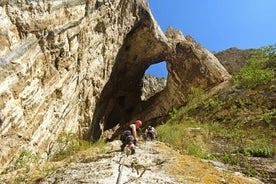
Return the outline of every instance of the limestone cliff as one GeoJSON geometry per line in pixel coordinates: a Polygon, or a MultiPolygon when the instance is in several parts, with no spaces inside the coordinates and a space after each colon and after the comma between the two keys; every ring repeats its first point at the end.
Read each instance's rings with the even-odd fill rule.
{"type": "Polygon", "coordinates": [[[1,149],[0,154],[0,169],[4,167],[15,159],[17,154],[26,149],[39,154],[46,159],[54,150],[54,144],[57,137],[62,131],[77,132],[81,135],[92,140],[98,139],[102,131],[113,127],[117,124],[123,124],[135,118],[139,118],[146,121],[165,115],[174,107],[178,107],[186,103],[186,96],[191,86],[200,86],[205,89],[209,89],[230,78],[229,74],[212,54],[189,37],[185,38],[182,33],[169,28],[165,36],[151,14],[146,0],[53,0],[49,1],[29,0],[19,0],[15,1],[1,0],[0,5],[0,114],[1,149]],[[145,71],[150,65],[166,60],[169,75],[165,89],[157,95],[144,102],[141,99],[141,81],[145,71]]]}
{"type": "Polygon", "coordinates": [[[154,77],[156,76],[145,74],[142,80],[143,87],[142,85],[142,91],[141,100],[145,101],[149,99],[149,98],[153,96],[157,93],[161,91],[165,88],[167,82],[165,78],[163,77],[154,77]]]}

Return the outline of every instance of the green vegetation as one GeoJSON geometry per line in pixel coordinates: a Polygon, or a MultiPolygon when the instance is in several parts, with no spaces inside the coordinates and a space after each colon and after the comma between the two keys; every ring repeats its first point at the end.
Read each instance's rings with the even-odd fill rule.
{"type": "Polygon", "coordinates": [[[273,146],[273,145],[266,140],[258,140],[258,142],[253,142],[249,147],[244,150],[244,154],[248,156],[265,157],[272,157],[274,153],[273,146]]]}
{"type": "Polygon", "coordinates": [[[52,161],[58,161],[68,157],[69,156],[73,155],[79,151],[85,150],[89,148],[91,145],[89,142],[84,140],[80,138],[78,134],[74,133],[71,133],[63,132],[58,136],[57,141],[58,145],[58,149],[54,156],[52,157],[52,161]]]}
{"type": "Polygon", "coordinates": [[[175,117],[177,113],[177,109],[175,108],[173,108],[169,113],[169,117],[172,118],[174,118],[175,117]]]}
{"type": "Polygon", "coordinates": [[[46,176],[52,173],[58,168],[54,163],[47,162],[43,165],[38,167],[38,171],[40,174],[41,172],[43,176],[46,176]]]}
{"type": "Polygon", "coordinates": [[[271,81],[274,77],[274,73],[276,65],[276,45],[272,45],[270,46],[261,48],[261,49],[256,50],[256,52],[252,55],[250,59],[246,61],[246,66],[240,70],[239,74],[235,76],[235,82],[240,86],[245,87],[250,89],[254,89],[257,86],[262,84],[266,84],[271,81]]]}
{"type": "Polygon", "coordinates": [[[188,95],[188,100],[191,101],[200,102],[202,99],[204,92],[201,88],[193,87],[193,85],[190,89],[190,93],[188,95]]]}
{"type": "Polygon", "coordinates": [[[261,170],[257,170],[251,163],[245,161],[244,156],[273,157],[275,154],[275,145],[272,143],[275,142],[275,122],[274,111],[257,116],[253,113],[248,117],[253,119],[252,121],[244,122],[240,116],[245,116],[244,111],[247,111],[247,105],[245,101],[241,99],[233,99],[232,101],[224,102],[219,101],[217,97],[213,98],[206,98],[205,102],[195,103],[191,103],[187,106],[177,110],[175,110],[175,115],[164,124],[157,127],[158,135],[159,133],[158,140],[167,143],[181,153],[195,156],[206,159],[219,160],[227,164],[239,166],[244,168],[243,172],[250,176],[263,175],[261,170]],[[225,106],[233,106],[234,108],[225,111],[225,106]],[[189,133],[195,129],[202,130],[197,132],[197,134],[189,133]],[[215,142],[219,142],[221,145],[211,144],[215,142]],[[266,126],[268,121],[270,126],[266,126]],[[218,118],[219,116],[223,116],[223,118],[218,118]],[[251,118],[253,117],[257,117],[256,119],[251,118]]]}
{"type": "Polygon", "coordinates": [[[22,183],[27,183],[27,180],[25,176],[23,175],[18,175],[20,176],[16,176],[13,182],[15,184],[16,184],[19,183],[17,184],[22,183]]]}
{"type": "Polygon", "coordinates": [[[224,153],[221,157],[220,159],[225,163],[227,164],[236,165],[240,163],[240,160],[239,155],[234,154],[224,153]]]}
{"type": "Polygon", "coordinates": [[[246,65],[234,78],[234,82],[226,89],[220,91],[212,96],[203,92],[201,88],[193,87],[191,88],[187,98],[189,103],[186,106],[179,109],[174,109],[169,115],[169,120],[164,124],[157,127],[159,140],[168,144],[181,153],[208,159],[216,159],[230,165],[241,168],[244,173],[250,176],[270,177],[268,173],[259,168],[246,157],[258,157],[275,158],[276,148],[275,144],[276,140],[276,119],[275,100],[276,78],[275,80],[276,58],[276,45],[264,47],[256,51],[246,63],[246,65]]]}
{"type": "Polygon", "coordinates": [[[49,161],[39,165],[40,156],[37,154],[33,154],[26,150],[22,151],[13,165],[4,169],[1,174],[6,174],[15,171],[20,171],[16,174],[17,176],[10,182],[15,184],[18,183],[35,183],[41,179],[55,171],[57,169],[61,167],[65,164],[69,162],[79,161],[80,159],[84,159],[88,158],[93,157],[97,154],[105,153],[107,150],[105,141],[102,139],[92,144],[91,143],[80,138],[78,134],[72,133],[63,132],[58,136],[57,141],[58,149],[49,161]]]}
{"type": "MultiPolygon", "coordinates": [[[[159,135],[158,140],[162,141],[167,143],[175,149],[179,151],[181,152],[179,153],[193,155],[198,157],[203,158],[215,159],[214,154],[208,150],[208,146],[203,142],[209,140],[205,140],[200,144],[196,144],[196,143],[193,139],[192,140],[193,136],[191,132],[193,129],[192,128],[189,132],[189,128],[191,128],[198,124],[197,123],[192,121],[191,120],[191,124],[179,123],[180,124],[168,123],[157,127],[157,130],[159,135]]],[[[206,131],[205,133],[204,131],[200,133],[204,136],[205,136],[206,131]]],[[[195,131],[202,131],[199,129],[195,129],[195,131]]],[[[186,121],[189,122],[189,120],[186,121]]]]}
{"type": "Polygon", "coordinates": [[[31,165],[39,164],[38,163],[38,162],[40,158],[38,154],[33,154],[30,152],[26,150],[23,150],[13,165],[4,169],[1,174],[6,174],[6,173],[14,171],[19,169],[23,169],[26,174],[30,169],[31,165]]]}
{"type": "Polygon", "coordinates": [[[276,119],[276,109],[272,109],[272,111],[267,113],[264,113],[262,117],[263,117],[264,121],[268,124],[272,123],[272,120],[275,119],[276,119]]]}

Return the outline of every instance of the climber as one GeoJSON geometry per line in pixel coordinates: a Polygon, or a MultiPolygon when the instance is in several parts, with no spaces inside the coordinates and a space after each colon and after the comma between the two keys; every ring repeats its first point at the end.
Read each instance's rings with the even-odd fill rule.
{"type": "Polygon", "coordinates": [[[123,151],[126,146],[131,148],[133,155],[135,152],[135,147],[137,143],[138,138],[137,133],[137,129],[141,127],[142,125],[142,121],[140,120],[136,120],[135,123],[129,125],[128,129],[124,131],[120,138],[121,142],[122,140],[121,150],[123,151]]]}
{"type": "Polygon", "coordinates": [[[144,134],[143,137],[146,141],[152,140],[156,138],[157,136],[157,132],[155,128],[151,126],[148,126],[147,129],[146,129],[144,134]]]}
{"type": "Polygon", "coordinates": [[[125,137],[122,142],[124,143],[121,145],[121,150],[123,151],[128,155],[133,154],[135,153],[135,149],[134,138],[132,135],[129,135],[125,137]]]}

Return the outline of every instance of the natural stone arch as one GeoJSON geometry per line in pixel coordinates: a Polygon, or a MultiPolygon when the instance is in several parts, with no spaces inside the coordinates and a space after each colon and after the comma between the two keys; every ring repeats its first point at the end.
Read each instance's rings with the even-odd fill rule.
{"type": "Polygon", "coordinates": [[[109,80],[103,90],[100,99],[97,104],[94,113],[94,115],[89,132],[90,139],[95,140],[99,138],[103,130],[109,129],[113,127],[117,124],[123,124],[130,121],[134,116],[142,110],[141,103],[141,97],[142,79],[146,70],[150,65],[164,60],[164,56],[168,55],[170,49],[168,45],[165,37],[162,32],[154,32],[157,30],[152,30],[153,24],[148,18],[143,23],[133,29],[127,36],[123,45],[119,51],[109,80]],[[101,129],[100,124],[104,127],[101,129]]]}
{"type": "Polygon", "coordinates": [[[166,33],[167,38],[172,51],[166,58],[168,69],[167,87],[160,93],[149,101],[142,104],[143,108],[140,114],[136,114],[136,117],[141,117],[145,122],[162,118],[167,115],[172,108],[179,108],[187,103],[187,96],[192,86],[196,87],[200,87],[206,90],[210,89],[221,83],[230,79],[230,75],[228,73],[215,56],[209,51],[193,40],[190,36],[184,37],[180,31],[169,28],[166,33]]]}
{"type": "Polygon", "coordinates": [[[178,108],[188,102],[186,97],[191,86],[201,87],[206,90],[211,88],[224,81],[229,79],[230,76],[213,54],[196,42],[190,37],[185,38],[180,31],[169,28],[166,34],[167,38],[165,43],[161,40],[155,38],[151,31],[147,28],[142,26],[130,32],[123,46],[120,50],[115,63],[110,79],[104,89],[100,99],[96,107],[92,124],[90,128],[90,134],[93,139],[97,139],[101,136],[100,125],[103,124],[103,130],[109,129],[120,123],[122,128],[128,122],[137,118],[141,119],[145,122],[164,117],[174,107],[178,108]],[[153,97],[146,101],[141,101],[141,81],[144,73],[149,66],[162,61],[167,61],[168,73],[167,85],[165,89],[153,97]]]}

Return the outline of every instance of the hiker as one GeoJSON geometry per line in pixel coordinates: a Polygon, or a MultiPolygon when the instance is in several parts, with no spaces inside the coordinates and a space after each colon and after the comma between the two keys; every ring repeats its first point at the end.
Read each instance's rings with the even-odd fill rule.
{"type": "Polygon", "coordinates": [[[125,139],[124,137],[122,141],[123,143],[121,146],[121,151],[127,152],[125,153],[128,155],[133,154],[135,153],[135,149],[134,138],[132,135],[129,135],[125,137],[125,139]],[[126,149],[127,148],[129,149],[126,149]]]}
{"type": "Polygon", "coordinates": [[[135,147],[137,142],[138,137],[137,136],[137,128],[140,128],[142,125],[142,121],[140,120],[136,120],[134,124],[129,125],[128,129],[124,131],[120,139],[122,141],[121,150],[123,151],[126,146],[131,148],[132,152],[133,152],[132,155],[135,151],[135,147]]]}
{"type": "Polygon", "coordinates": [[[144,135],[144,139],[148,141],[148,140],[152,140],[156,138],[157,136],[157,132],[155,128],[151,126],[148,126],[146,130],[145,131],[144,135]]]}

